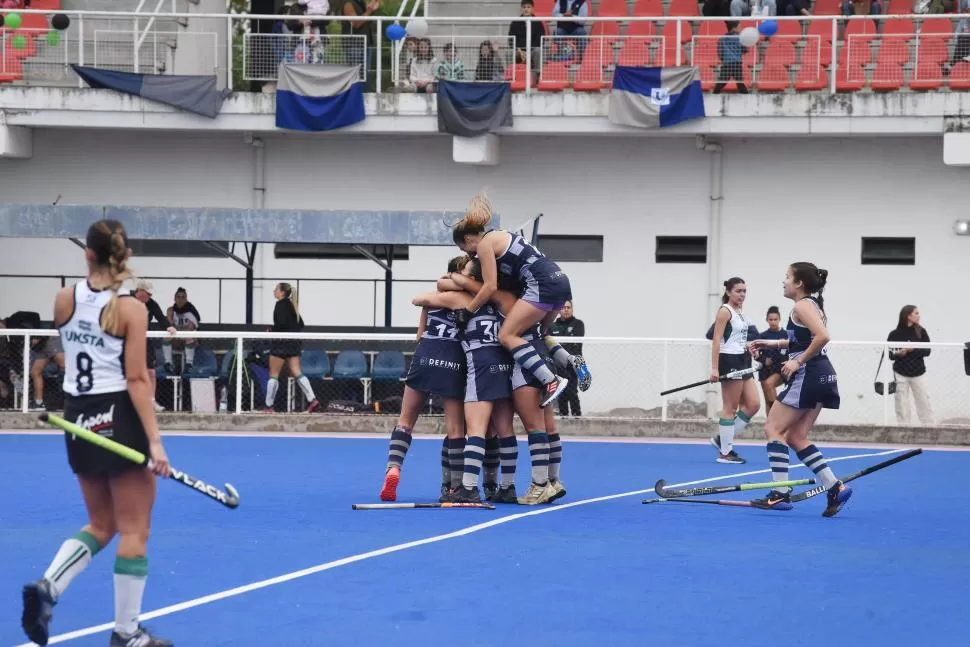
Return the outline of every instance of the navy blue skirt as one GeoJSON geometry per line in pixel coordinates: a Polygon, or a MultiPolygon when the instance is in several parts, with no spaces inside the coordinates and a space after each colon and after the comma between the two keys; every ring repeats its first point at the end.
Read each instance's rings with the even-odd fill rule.
{"type": "Polygon", "coordinates": [[[831,362],[826,356],[818,356],[806,362],[791,378],[787,386],[778,397],[778,401],[797,409],[812,409],[821,404],[823,408],[832,409],[840,409],[840,398],[838,387],[837,375],[831,362]]]}
{"type": "Polygon", "coordinates": [[[433,339],[421,339],[415,351],[406,378],[406,386],[422,393],[461,401],[465,394],[465,380],[466,370],[464,354],[459,341],[433,339]]]}
{"type": "Polygon", "coordinates": [[[464,402],[495,401],[511,397],[511,375],[515,363],[509,353],[500,346],[488,346],[465,351],[467,370],[466,384],[464,402]]]}

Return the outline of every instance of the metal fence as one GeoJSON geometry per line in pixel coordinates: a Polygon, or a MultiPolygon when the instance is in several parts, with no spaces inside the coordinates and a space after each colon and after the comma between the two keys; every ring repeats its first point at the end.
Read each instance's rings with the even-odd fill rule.
{"type": "Polygon", "coordinates": [[[242,52],[243,78],[248,81],[275,81],[278,77],[278,68],[281,63],[360,65],[360,81],[366,80],[367,71],[362,64],[368,44],[364,35],[335,35],[329,34],[315,35],[243,33],[242,52]]]}
{"type": "MultiPolygon", "coordinates": [[[[303,334],[201,332],[149,333],[158,369],[156,402],[169,411],[305,411],[314,398],[323,412],[332,401],[363,411],[387,412],[401,393],[415,339],[409,335],[307,333],[303,334]],[[314,397],[306,398],[284,372],[276,401],[266,402],[267,355],[283,350],[301,356],[303,374],[310,379],[314,397]],[[245,370],[234,371],[233,359],[237,354],[245,359],[245,370]]],[[[703,386],[662,397],[663,390],[703,379],[709,373],[710,343],[704,339],[570,338],[569,343],[579,343],[594,378],[590,390],[578,394],[582,416],[655,420],[713,420],[721,403],[718,385],[703,386]]],[[[876,373],[880,356],[889,349],[885,342],[831,342],[827,352],[837,372],[841,402],[839,410],[825,410],[820,420],[826,424],[853,425],[906,425],[970,427],[970,385],[963,343],[906,344],[931,350],[926,360],[927,372],[914,388],[906,379],[894,378],[890,362],[884,362],[881,373],[876,373]],[[895,395],[879,395],[875,381],[887,383],[897,380],[895,395]]],[[[0,339],[0,407],[25,411],[42,406],[52,410],[62,406],[63,357],[59,357],[55,330],[3,330],[0,339]]],[[[764,405],[754,419],[764,419],[764,405]]]]}

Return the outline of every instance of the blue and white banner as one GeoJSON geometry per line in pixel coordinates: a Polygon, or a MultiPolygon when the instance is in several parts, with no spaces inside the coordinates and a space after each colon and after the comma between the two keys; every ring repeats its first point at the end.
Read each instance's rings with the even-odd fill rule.
{"type": "Polygon", "coordinates": [[[631,67],[617,66],[614,73],[612,90],[609,101],[609,120],[614,124],[648,128],[659,128],[668,127],[688,120],[705,117],[704,98],[697,68],[687,66],[671,67],[631,67]]]}
{"type": "Polygon", "coordinates": [[[283,129],[305,131],[327,131],[349,126],[364,120],[363,83],[359,81],[360,67],[356,66],[282,63],[279,68],[276,97],[276,126],[283,129]]]}

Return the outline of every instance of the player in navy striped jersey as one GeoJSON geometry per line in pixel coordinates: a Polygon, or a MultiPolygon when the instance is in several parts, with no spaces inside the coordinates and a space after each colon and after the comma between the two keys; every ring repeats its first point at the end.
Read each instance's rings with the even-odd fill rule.
{"type": "MultiPolygon", "coordinates": [[[[837,375],[825,349],[830,339],[822,294],[829,273],[808,262],[796,262],[789,267],[783,283],[784,296],[796,302],[786,325],[787,339],[773,340],[754,340],[750,345],[753,352],[766,347],[788,348],[788,359],[780,368],[788,383],[769,413],[764,429],[767,439],[767,451],[774,481],[788,481],[789,447],[795,450],[797,456],[815,475],[828,490],[826,507],[822,516],[831,517],[838,513],[852,495],[852,490],[835,476],[817,447],[808,440],[808,434],[823,408],[838,409],[840,405],[837,375]]],[[[791,509],[790,488],[774,488],[765,498],[754,500],[756,506],[768,508],[791,509]]]]}
{"type": "MultiPolygon", "coordinates": [[[[521,236],[502,230],[485,230],[492,218],[490,202],[480,194],[472,202],[465,216],[453,227],[453,239],[461,250],[480,260],[484,286],[474,297],[467,310],[458,313],[461,320],[468,319],[487,302],[499,287],[499,277],[503,276],[518,284],[518,300],[508,315],[500,333],[500,342],[512,355],[517,364],[544,385],[542,405],[545,406],[559,397],[568,384],[568,379],[558,376],[545,365],[531,344],[522,338],[522,333],[540,323],[545,333],[564,304],[572,298],[569,279],[561,269],[521,236]]],[[[589,387],[589,370],[584,362],[575,366],[582,391],[589,387]]],[[[553,357],[558,365],[565,351],[553,350],[553,357]]]]}
{"type": "MultiPolygon", "coordinates": [[[[380,495],[382,501],[395,501],[402,467],[412,439],[412,431],[430,395],[437,395],[443,399],[446,429],[446,435],[443,441],[441,461],[442,472],[441,501],[447,500],[450,492],[459,486],[463,472],[464,428],[465,357],[454,320],[453,309],[430,306],[437,294],[418,294],[411,303],[422,307],[417,336],[418,342],[407,373],[399,418],[391,436],[384,482],[380,495]]],[[[466,255],[449,260],[448,271],[460,271],[467,259],[466,255]]],[[[451,305],[461,308],[465,303],[446,297],[455,301],[451,305]]]]}
{"type": "MultiPolygon", "coordinates": [[[[759,379],[765,399],[766,407],[766,414],[770,411],[777,398],[777,388],[783,383],[784,379],[781,373],[781,367],[787,356],[787,349],[764,346],[757,353],[756,358],[762,363],[762,367],[759,371],[759,379]]],[[[757,338],[767,340],[787,339],[787,331],[780,327],[780,313],[777,306],[770,306],[765,317],[769,326],[766,330],[760,332],[757,338]]]]}

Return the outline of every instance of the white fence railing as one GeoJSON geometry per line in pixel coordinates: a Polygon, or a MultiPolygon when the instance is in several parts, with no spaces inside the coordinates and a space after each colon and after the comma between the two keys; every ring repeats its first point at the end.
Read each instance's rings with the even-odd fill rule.
{"type": "Polygon", "coordinates": [[[94,51],[93,66],[131,72],[153,74],[163,74],[173,66],[173,51],[178,40],[195,39],[200,42],[194,46],[202,51],[211,51],[212,55],[208,60],[215,66],[206,70],[202,62],[208,58],[200,56],[196,70],[198,74],[217,74],[219,44],[217,34],[213,32],[191,32],[116,30],[99,29],[94,31],[94,51]]]}
{"type": "MultiPolygon", "coordinates": [[[[927,15],[885,15],[879,16],[772,16],[778,27],[774,36],[762,36],[755,47],[759,52],[745,62],[739,75],[753,84],[751,89],[776,92],[928,91],[970,91],[970,18],[965,14],[927,15]],[[774,43],[783,41],[793,43],[792,48],[774,43]]],[[[682,65],[698,59],[705,89],[712,90],[722,73],[716,50],[717,41],[725,37],[725,17],[679,16],[587,17],[587,36],[569,37],[575,49],[599,52],[592,61],[579,56],[568,62],[569,81],[589,76],[593,81],[570,87],[577,91],[597,92],[608,89],[613,67],[642,59],[653,65],[682,65]],[[653,38],[648,50],[632,44],[624,58],[624,42],[633,38],[653,38]]],[[[271,23],[283,19],[275,15],[24,10],[23,15],[67,14],[71,20],[69,63],[89,63],[90,33],[106,21],[122,21],[128,30],[148,19],[179,21],[180,28],[191,33],[193,21],[225,21],[218,50],[226,61],[246,45],[241,38],[255,34],[252,26],[257,22],[271,23]]],[[[385,28],[408,17],[402,16],[352,18],[374,24],[373,37],[366,40],[365,74],[378,94],[387,89],[388,79],[397,91],[404,43],[391,47],[385,28]]],[[[505,34],[512,21],[543,22],[552,40],[555,21],[546,15],[528,19],[517,16],[447,17],[432,16],[423,19],[439,34],[446,32],[457,38],[480,37],[485,28],[490,40],[505,34]],[[501,27],[493,36],[492,24],[501,27]]],[[[515,91],[537,92],[541,62],[533,55],[521,55],[503,78],[512,80],[515,91]]],[[[9,54],[19,60],[6,64],[16,72],[2,79],[31,83],[28,47],[9,54]]],[[[331,26],[325,38],[340,38],[347,16],[326,16],[331,26]]],[[[547,73],[548,87],[561,90],[562,66],[547,73]]],[[[526,30],[526,45],[515,49],[531,52],[545,49],[543,43],[532,43],[531,30],[526,30]]],[[[740,17],[740,29],[757,28],[764,20],[754,17],[740,17]]],[[[249,81],[267,80],[269,73],[250,74],[245,67],[239,78],[249,81]]],[[[156,24],[142,28],[138,40],[149,40],[150,30],[165,31],[156,24]]],[[[266,62],[272,65],[277,60],[270,55],[266,62]]],[[[274,35],[268,32],[257,34],[264,38],[274,35]]],[[[66,82],[81,83],[69,77],[66,82]]]]}
{"type": "Polygon", "coordinates": [[[361,65],[360,80],[366,80],[366,72],[361,64],[365,59],[365,51],[367,47],[366,36],[360,35],[266,34],[249,32],[243,35],[243,78],[248,81],[275,81],[278,77],[278,68],[281,63],[324,64],[350,64],[361,65]]]}
{"type": "MultiPolygon", "coordinates": [[[[214,410],[225,386],[226,410],[245,412],[265,409],[262,366],[269,351],[288,343],[304,352],[303,373],[312,379],[323,410],[331,400],[354,400],[373,411],[375,402],[402,392],[407,359],[416,345],[413,335],[307,333],[301,334],[195,331],[171,336],[163,332],[149,332],[158,367],[157,401],[168,409],[184,412],[186,398],[215,398],[205,407],[194,401],[192,411],[214,410]],[[399,373],[374,371],[393,355],[399,362],[399,373]],[[234,356],[246,357],[246,371],[231,371],[234,356]],[[211,385],[202,397],[194,389],[198,380],[211,385]]],[[[720,402],[718,385],[703,386],[662,397],[663,390],[705,379],[710,367],[710,342],[702,339],[586,338],[561,338],[566,344],[580,344],[593,376],[591,389],[578,394],[584,416],[665,420],[708,420],[716,417],[720,402]]],[[[822,412],[822,424],[875,425],[970,426],[970,380],[964,343],[906,344],[910,347],[928,348],[927,371],[922,379],[932,410],[931,417],[920,420],[920,408],[909,401],[910,420],[897,420],[896,400],[907,390],[900,379],[897,395],[878,395],[873,382],[894,380],[891,362],[885,361],[880,374],[876,376],[880,355],[888,350],[886,342],[831,342],[827,352],[838,374],[841,408],[822,412]]],[[[7,329],[0,331],[0,381],[9,393],[0,392],[0,403],[27,413],[36,399],[36,376],[44,382],[44,399],[57,408],[63,358],[58,361],[56,331],[7,329]]],[[[301,411],[300,391],[291,385],[281,392],[290,394],[278,411],[301,411]]],[[[755,419],[764,418],[764,405],[755,419]]]]}

